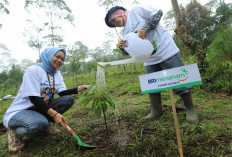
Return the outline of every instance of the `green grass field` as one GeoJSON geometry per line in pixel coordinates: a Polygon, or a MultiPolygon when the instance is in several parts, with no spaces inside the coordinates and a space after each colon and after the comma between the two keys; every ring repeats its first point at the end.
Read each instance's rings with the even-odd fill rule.
{"type": "MultiPolygon", "coordinates": [[[[0,135],[0,156],[6,157],[11,156],[35,157],[68,156],[93,157],[97,156],[108,157],[148,157],[179,156],[174,122],[171,107],[171,103],[168,91],[162,91],[162,99],[164,114],[162,117],[149,121],[142,120],[150,111],[150,102],[148,94],[141,94],[139,80],[138,76],[144,74],[143,66],[139,64],[135,68],[133,65],[127,66],[125,72],[122,66],[108,67],[106,73],[106,77],[107,87],[116,105],[116,110],[109,108],[107,112],[108,133],[105,129],[103,117],[101,119],[97,119],[91,110],[91,105],[84,109],[81,104],[74,104],[72,108],[64,114],[72,128],[81,139],[86,143],[99,146],[93,150],[83,150],[79,148],[74,138],[60,127],[61,133],[53,136],[41,136],[24,139],[27,147],[18,153],[9,152],[7,142],[7,133],[3,131],[0,135]]],[[[185,111],[177,111],[178,119],[180,127],[184,156],[195,157],[217,157],[232,156],[232,97],[224,93],[206,93],[200,87],[205,85],[199,85],[192,89],[193,100],[199,119],[198,124],[190,124],[185,121],[185,111]]],[[[80,74],[78,83],[73,83],[72,78],[67,76],[64,80],[68,88],[72,88],[79,84],[95,84],[95,73],[91,72],[90,78],[88,74],[85,74],[83,81],[80,74]]],[[[2,117],[11,101],[5,101],[2,109],[2,101],[0,104],[0,119],[2,124],[2,117]]],[[[174,98],[176,102],[180,98],[175,95],[174,98]]],[[[80,97],[81,93],[74,98],[80,97]]]]}

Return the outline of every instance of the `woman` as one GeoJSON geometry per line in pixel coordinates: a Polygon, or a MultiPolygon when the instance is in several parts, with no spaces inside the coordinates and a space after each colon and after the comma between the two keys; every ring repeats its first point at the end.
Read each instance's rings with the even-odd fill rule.
{"type": "MultiPolygon", "coordinates": [[[[134,7],[129,11],[124,8],[119,6],[115,6],[110,9],[107,13],[105,17],[105,22],[108,27],[124,27],[122,34],[124,36],[131,32],[137,33],[138,31],[138,36],[143,39],[147,39],[151,42],[154,47],[154,51],[147,61],[144,64],[146,73],[150,73],[173,68],[181,66],[185,66],[179,54],[179,49],[172,38],[170,34],[159,22],[163,14],[162,10],[158,10],[149,6],[141,7],[143,6],[138,6],[134,7]]],[[[189,122],[197,122],[198,118],[196,113],[192,102],[192,98],[190,90],[193,87],[189,86],[190,87],[185,87],[174,89],[173,90],[177,95],[181,96],[182,99],[186,108],[186,120],[189,122]]],[[[151,102],[151,113],[147,116],[143,118],[146,120],[162,116],[163,112],[162,110],[161,97],[161,93],[159,92],[149,93],[151,102]]],[[[119,48],[122,50],[123,54],[128,54],[124,49],[126,45],[126,40],[120,40],[119,44],[119,48]]]]}
{"type": "Polygon", "coordinates": [[[23,80],[19,91],[15,99],[4,115],[3,120],[4,126],[10,130],[8,136],[8,147],[10,151],[18,151],[24,148],[24,144],[22,140],[23,137],[27,136],[31,137],[37,135],[42,132],[49,134],[55,134],[59,132],[59,130],[49,125],[49,122],[54,122],[57,124],[61,125],[65,122],[67,123],[66,119],[62,114],[68,110],[74,103],[74,98],[70,94],[76,94],[81,91],[87,89],[90,85],[82,85],[72,89],[67,90],[62,77],[61,73],[56,70],[61,67],[66,57],[66,53],[65,49],[60,49],[55,47],[53,48],[47,48],[41,53],[40,57],[42,61],[40,64],[30,66],[24,73],[23,80]],[[60,97],[55,99],[54,98],[54,93],[58,93],[60,97]]]}

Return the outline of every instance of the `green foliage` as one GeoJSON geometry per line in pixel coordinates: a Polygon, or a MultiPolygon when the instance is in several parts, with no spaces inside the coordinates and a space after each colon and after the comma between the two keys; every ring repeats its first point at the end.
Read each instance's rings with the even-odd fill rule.
{"type": "Polygon", "coordinates": [[[36,1],[26,0],[24,8],[28,11],[30,11],[30,7],[36,7],[40,9],[46,10],[53,11],[57,17],[62,18],[72,23],[74,19],[74,18],[71,13],[72,13],[71,9],[69,8],[65,2],[66,1],[60,0],[46,0],[36,1]]]}
{"type": "Polygon", "coordinates": [[[105,91],[107,90],[101,90],[101,91],[96,93],[96,97],[94,98],[92,106],[92,110],[93,110],[96,116],[100,118],[101,117],[101,113],[105,114],[109,106],[110,107],[115,108],[115,105],[111,98],[111,96],[109,95],[110,94],[105,91]]]}
{"type": "Polygon", "coordinates": [[[91,86],[88,90],[83,93],[84,96],[79,98],[77,101],[78,104],[83,104],[84,109],[90,102],[92,102],[92,110],[97,118],[101,118],[103,113],[104,119],[106,132],[108,132],[107,125],[106,114],[108,107],[111,107],[115,109],[115,105],[111,98],[111,97],[107,91],[106,93],[106,89],[97,90],[96,86],[91,86]]]}
{"type": "Polygon", "coordinates": [[[232,61],[232,26],[231,28],[232,22],[232,18],[231,18],[225,22],[218,25],[218,28],[216,33],[215,34],[213,43],[209,46],[209,50],[207,54],[207,61],[212,62],[214,65],[215,63],[216,62],[222,62],[226,60],[228,61],[232,61]]]}
{"type": "MultiPolygon", "coordinates": [[[[102,120],[97,118],[92,114],[87,114],[92,108],[92,100],[85,106],[85,110],[82,110],[83,106],[74,104],[64,115],[69,124],[83,141],[90,144],[94,144],[98,146],[96,150],[81,151],[71,136],[60,127],[61,133],[54,136],[39,136],[24,140],[27,146],[24,150],[17,153],[18,156],[80,156],[90,157],[97,156],[135,156],[179,156],[175,130],[175,126],[172,113],[170,106],[171,102],[167,91],[162,91],[162,103],[165,111],[162,117],[149,121],[144,121],[142,118],[150,112],[150,102],[148,94],[137,94],[139,90],[135,88],[135,82],[139,83],[138,76],[144,74],[144,69],[143,65],[137,64],[137,71],[131,72],[132,67],[128,66],[126,71],[120,66],[114,66],[107,68],[106,81],[112,98],[117,106],[117,114],[112,114],[109,107],[107,113],[107,118],[109,129],[109,136],[103,133],[103,125],[102,120]],[[127,89],[127,93],[119,94],[127,89]],[[104,151],[99,150],[104,147],[104,151]]],[[[194,87],[192,91],[195,108],[200,120],[197,124],[189,124],[185,122],[186,111],[179,111],[177,114],[180,128],[184,154],[188,156],[231,156],[232,148],[231,126],[232,96],[223,96],[204,91],[200,88],[208,84],[203,85],[194,87]]],[[[7,133],[0,135],[0,156],[11,156],[16,154],[8,151],[7,137],[7,133]]],[[[72,77],[63,77],[67,88],[72,88],[76,85],[72,83],[72,77]]],[[[84,79],[86,84],[94,84],[95,77],[89,80],[86,72],[84,79]]],[[[7,107],[3,106],[3,115],[7,107]]],[[[83,93],[76,95],[82,98],[83,93]]],[[[88,94],[94,93],[89,89],[88,94]]],[[[179,97],[174,95],[176,101],[179,97]]],[[[80,74],[77,79],[81,79],[80,74]]]]}
{"type": "Polygon", "coordinates": [[[116,5],[117,5],[117,4],[122,2],[122,0],[99,0],[98,4],[100,5],[98,6],[103,6],[107,9],[105,10],[108,10],[112,7],[116,5]]]}
{"type": "MultiPolygon", "coordinates": [[[[63,37],[59,35],[51,34],[49,34],[45,36],[42,38],[47,39],[47,45],[49,46],[53,46],[54,48],[56,42],[56,45],[62,43],[63,41],[63,37]]],[[[54,30],[54,27],[53,28],[54,30]]]]}
{"type": "Polygon", "coordinates": [[[219,3],[215,1],[218,5],[216,9],[216,13],[214,17],[214,23],[217,24],[222,23],[226,21],[231,17],[232,17],[232,3],[230,3],[226,4],[224,1],[220,1],[219,3]]]}
{"type": "Polygon", "coordinates": [[[218,63],[213,65],[213,63],[207,70],[206,68],[206,73],[203,77],[204,82],[206,82],[203,87],[205,89],[210,92],[214,91],[215,92],[225,92],[232,93],[232,82],[231,78],[232,70],[232,63],[227,61],[223,61],[225,62],[218,63]]]}
{"type": "Polygon", "coordinates": [[[203,47],[207,47],[208,46],[210,42],[209,33],[211,31],[212,27],[209,26],[212,25],[212,20],[211,11],[204,6],[201,5],[198,1],[194,0],[195,1],[190,1],[190,3],[185,6],[187,7],[181,7],[181,14],[183,22],[187,25],[189,35],[195,39],[201,42],[203,47]]]}
{"type": "MultiPolygon", "coordinates": [[[[28,40],[28,43],[30,47],[35,48],[39,50],[39,52],[44,43],[48,46],[56,46],[60,45],[63,40],[63,39],[62,35],[58,34],[58,31],[63,29],[61,28],[63,27],[55,25],[55,23],[56,19],[66,21],[73,25],[74,18],[71,10],[66,4],[63,0],[46,0],[36,1],[26,0],[24,8],[31,14],[34,13],[36,14],[36,10],[42,12],[43,16],[45,16],[46,21],[44,21],[44,23],[42,27],[37,24],[36,26],[33,26],[32,30],[37,33],[35,34],[37,35],[32,35],[32,33],[28,36],[30,36],[30,40],[28,40]],[[43,42],[40,36],[45,32],[48,30],[51,33],[44,35],[43,36],[43,40],[47,39],[43,42]]],[[[31,19],[27,21],[29,21],[33,22],[34,18],[34,17],[31,19]]],[[[40,15],[39,18],[41,18],[40,15]]]]}
{"type": "MultiPolygon", "coordinates": [[[[0,14],[7,13],[5,14],[9,14],[10,13],[9,9],[5,6],[9,4],[8,0],[3,0],[3,2],[0,2],[0,14]]],[[[2,26],[2,24],[0,24],[0,29],[2,26]]]]}
{"type": "Polygon", "coordinates": [[[232,67],[232,40],[231,42],[232,36],[232,27],[231,29],[232,22],[232,18],[231,18],[225,22],[218,25],[218,30],[215,34],[214,38],[213,43],[209,46],[207,54],[206,59],[209,65],[208,69],[206,69],[206,73],[203,77],[203,78],[206,82],[204,88],[208,90],[208,91],[223,92],[232,92],[232,83],[231,79],[232,67]]]}
{"type": "Polygon", "coordinates": [[[103,112],[104,115],[109,107],[115,108],[115,105],[111,98],[110,94],[104,89],[105,90],[97,90],[96,85],[92,86],[88,89],[87,93],[84,92],[83,96],[79,98],[76,102],[79,104],[83,104],[84,109],[90,102],[92,102],[92,110],[96,116],[96,117],[100,118],[103,112]]]}
{"type": "Polygon", "coordinates": [[[9,14],[10,12],[6,6],[6,5],[10,5],[9,4],[8,0],[3,0],[3,2],[0,2],[0,13],[4,13],[9,14]]]}

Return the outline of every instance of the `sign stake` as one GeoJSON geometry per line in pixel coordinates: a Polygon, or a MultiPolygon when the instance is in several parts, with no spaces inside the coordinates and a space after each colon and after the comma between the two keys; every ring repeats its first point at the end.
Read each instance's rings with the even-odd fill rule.
{"type": "Polygon", "coordinates": [[[175,104],[174,99],[173,92],[170,88],[169,93],[171,101],[173,114],[175,126],[177,139],[179,152],[180,156],[181,157],[183,157],[183,151],[182,147],[181,136],[179,126],[177,115],[175,104]]]}

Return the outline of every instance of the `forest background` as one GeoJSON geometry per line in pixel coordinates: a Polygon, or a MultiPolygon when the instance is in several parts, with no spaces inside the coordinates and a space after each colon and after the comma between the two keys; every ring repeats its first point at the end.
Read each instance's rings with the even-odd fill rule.
{"type": "MultiPolygon", "coordinates": [[[[189,63],[198,63],[202,74],[202,78],[205,84],[202,88],[208,91],[223,92],[231,93],[232,88],[231,71],[232,48],[231,39],[231,7],[232,3],[227,3],[222,0],[211,0],[203,6],[196,0],[191,0],[185,6],[181,4],[177,7],[178,9],[169,10],[162,18],[164,25],[173,33],[173,37],[181,51],[180,52],[182,58],[189,63]]],[[[68,56],[66,62],[59,71],[65,76],[72,76],[74,80],[78,83],[77,76],[85,73],[89,73],[92,71],[96,71],[96,62],[103,61],[112,61],[124,59],[126,58],[120,52],[117,46],[118,36],[114,31],[110,32],[101,32],[105,33],[107,40],[102,42],[102,44],[92,49],[88,48],[82,41],[77,41],[70,45],[64,44],[61,31],[64,30],[61,25],[55,25],[54,22],[58,19],[71,25],[73,24],[74,17],[71,10],[64,1],[32,1],[26,0],[24,6],[25,10],[31,15],[37,9],[44,10],[48,17],[46,22],[37,26],[33,22],[33,18],[28,19],[28,29],[38,33],[35,34],[27,35],[26,43],[40,54],[43,49],[49,46],[57,46],[65,48],[68,50],[68,56]]],[[[0,74],[0,97],[9,94],[15,95],[17,92],[25,69],[29,66],[36,63],[29,59],[23,59],[19,65],[15,59],[9,59],[10,51],[6,45],[0,43],[0,55],[1,59],[0,63],[2,70],[0,74]],[[12,92],[6,90],[10,90],[9,86],[14,86],[16,91],[12,92]],[[7,61],[7,66],[3,63],[7,61]]],[[[121,5],[122,1],[99,0],[98,5],[102,7],[108,8],[117,4],[121,5]]],[[[11,14],[7,7],[9,2],[5,0],[1,3],[1,14],[11,14]]],[[[131,1],[131,5],[140,3],[137,1],[131,1]]],[[[174,1],[172,1],[173,7],[176,7],[174,1]]],[[[121,33],[119,29],[117,33],[121,33]]],[[[39,56],[37,61],[39,61],[39,56]]]]}

